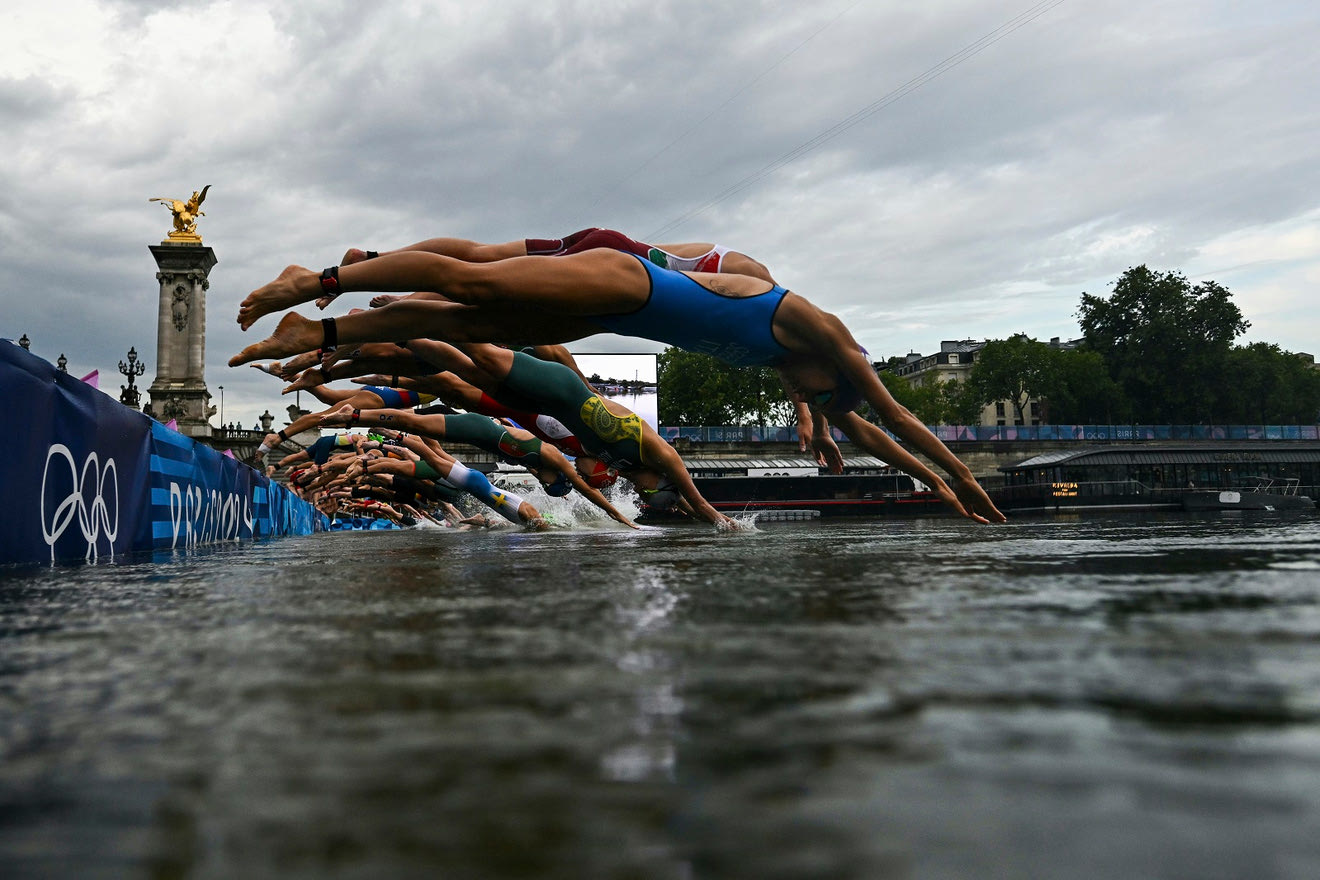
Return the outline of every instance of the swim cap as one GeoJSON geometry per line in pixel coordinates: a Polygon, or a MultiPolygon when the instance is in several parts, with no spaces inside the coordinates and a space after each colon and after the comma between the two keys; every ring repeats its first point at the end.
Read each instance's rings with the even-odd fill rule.
{"type": "Polygon", "coordinates": [[[603,489],[613,485],[618,480],[618,473],[617,469],[610,467],[603,462],[596,460],[589,474],[584,477],[589,486],[598,489],[603,489]]]}
{"type": "Polygon", "coordinates": [[[561,497],[567,495],[573,487],[565,474],[561,472],[556,475],[556,479],[551,483],[543,486],[545,493],[553,497],[561,497]]]}
{"type": "Polygon", "coordinates": [[[648,493],[645,497],[645,505],[661,510],[669,510],[678,506],[680,499],[680,495],[675,487],[668,485],[648,493]]]}

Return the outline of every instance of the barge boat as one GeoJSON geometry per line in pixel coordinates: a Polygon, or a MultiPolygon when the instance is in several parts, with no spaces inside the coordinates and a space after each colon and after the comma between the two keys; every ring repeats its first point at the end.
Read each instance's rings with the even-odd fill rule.
{"type": "Polygon", "coordinates": [[[1005,482],[990,493],[997,506],[1004,511],[1043,511],[1076,508],[1182,509],[1195,510],[1228,509],[1312,509],[1320,478],[1320,442],[1210,442],[1182,445],[1109,445],[1045,453],[999,469],[1005,482]]]}

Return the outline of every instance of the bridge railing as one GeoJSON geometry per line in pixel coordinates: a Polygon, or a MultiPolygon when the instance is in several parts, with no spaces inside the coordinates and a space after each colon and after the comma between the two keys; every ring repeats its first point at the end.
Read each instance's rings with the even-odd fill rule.
{"type": "MultiPolygon", "coordinates": [[[[944,442],[968,441],[983,442],[1008,441],[1072,441],[1084,443],[1103,443],[1133,441],[1320,440],[1320,425],[1049,425],[1027,426],[940,426],[929,427],[944,442]]],[[[672,442],[680,440],[703,443],[797,442],[796,426],[729,426],[675,427],[663,426],[658,429],[661,436],[672,442]]],[[[834,427],[832,431],[836,441],[847,439],[834,427]]]]}

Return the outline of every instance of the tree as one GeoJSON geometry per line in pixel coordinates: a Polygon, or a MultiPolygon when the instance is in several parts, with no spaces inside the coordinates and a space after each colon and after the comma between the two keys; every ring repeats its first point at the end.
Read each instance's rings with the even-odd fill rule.
{"type": "Polygon", "coordinates": [[[968,392],[982,405],[1005,399],[1012,402],[1016,423],[1026,424],[1025,410],[1030,398],[1043,396],[1045,387],[1052,379],[1050,373],[1054,364],[1049,345],[1030,338],[1024,334],[1018,334],[1007,339],[990,341],[977,353],[967,382],[968,392]]]}
{"type": "Polygon", "coordinates": [[[658,355],[658,418],[663,425],[685,426],[761,424],[786,425],[795,423],[794,409],[785,394],[776,372],[769,367],[734,367],[707,355],[671,348],[658,355]]]}
{"type": "MultiPolygon", "coordinates": [[[[907,408],[926,425],[944,423],[947,408],[941,382],[928,382],[918,386],[912,384],[908,378],[897,375],[891,371],[880,371],[878,376],[896,402],[907,408]]],[[[859,411],[862,416],[873,422],[879,422],[868,403],[859,411]]]]}
{"type": "MultiPolygon", "coordinates": [[[[915,387],[908,378],[897,375],[891,371],[879,371],[878,376],[896,401],[911,411],[920,420],[926,425],[973,424],[978,420],[981,405],[967,390],[966,384],[951,380],[943,382],[929,381],[915,387]]],[[[858,413],[873,422],[878,421],[869,406],[864,404],[858,413]]]]}
{"type": "Polygon", "coordinates": [[[1130,420],[1131,409],[1119,386],[1110,376],[1103,360],[1097,352],[1084,349],[1050,349],[1050,356],[1053,364],[1039,393],[1045,404],[1045,419],[1052,424],[1108,424],[1123,423],[1130,420]]]}
{"type": "Polygon", "coordinates": [[[1246,424],[1314,424],[1320,414],[1320,373],[1308,362],[1274,344],[1260,342],[1232,349],[1227,360],[1227,372],[1231,380],[1222,384],[1217,410],[1217,417],[1224,422],[1246,424]]]}
{"type": "Polygon", "coordinates": [[[945,421],[938,424],[967,425],[979,424],[984,403],[979,399],[980,395],[976,391],[968,382],[957,382],[952,379],[941,386],[946,406],[945,421]]]}
{"type": "Polygon", "coordinates": [[[1193,286],[1178,272],[1157,272],[1144,265],[1128,269],[1117,281],[1109,299],[1083,294],[1077,315],[1088,347],[1102,357],[1111,376],[1131,403],[1134,416],[1141,421],[1170,424],[1210,422],[1233,340],[1250,325],[1231,301],[1230,291],[1212,281],[1193,286]]]}

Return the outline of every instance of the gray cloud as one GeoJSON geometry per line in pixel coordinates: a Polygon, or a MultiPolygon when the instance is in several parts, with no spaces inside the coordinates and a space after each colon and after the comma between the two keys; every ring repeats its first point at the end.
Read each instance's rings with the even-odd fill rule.
{"type": "MultiPolygon", "coordinates": [[[[1320,161],[1315,158],[1318,18],[1311,3],[1173,4],[1065,3],[896,101],[882,99],[1022,12],[1021,4],[956,2],[926,4],[662,3],[345,4],[240,2],[194,6],[121,0],[88,12],[99,29],[57,46],[34,12],[21,19],[18,49],[0,61],[0,335],[30,334],[37,352],[109,374],[131,344],[154,362],[155,267],[146,248],[168,230],[169,215],[147,197],[182,195],[212,183],[200,231],[219,256],[209,296],[208,383],[226,386],[226,416],[250,422],[264,409],[284,406],[274,379],[223,362],[250,339],[232,323],[238,300],[290,262],[329,266],[350,245],[384,248],[442,233],[492,241],[564,233],[586,225],[611,225],[639,236],[674,225],[665,239],[722,241],[763,259],[783,282],[840,313],[875,355],[933,349],[942,338],[1071,335],[1080,292],[1101,292],[1124,268],[1144,262],[1193,274],[1254,264],[1224,279],[1259,334],[1292,349],[1316,349],[1306,278],[1315,278],[1320,161]],[[877,101],[875,113],[771,174],[774,163],[877,101]]],[[[590,339],[591,350],[655,350],[647,342],[590,339]]]]}

